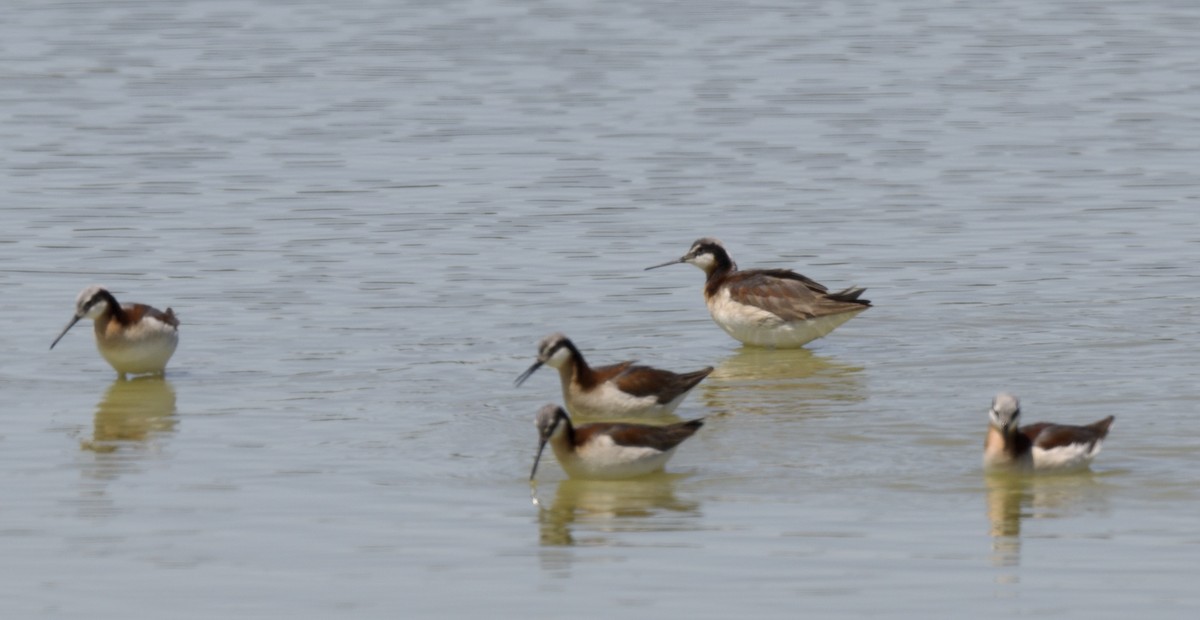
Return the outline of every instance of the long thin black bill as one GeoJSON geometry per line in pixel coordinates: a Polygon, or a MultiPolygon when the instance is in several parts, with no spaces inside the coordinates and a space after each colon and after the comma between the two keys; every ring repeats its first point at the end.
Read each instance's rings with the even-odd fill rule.
{"type": "Polygon", "coordinates": [[[649,270],[685,262],[683,258],[673,260],[657,265],[645,268],[645,270],[649,270]]]}
{"type": "Polygon", "coordinates": [[[66,326],[59,335],[52,343],[49,348],[52,350],[59,340],[66,335],[65,334],[83,317],[79,316],[75,316],[66,326]]]}
{"type": "Polygon", "coordinates": [[[539,447],[532,467],[530,477],[530,481],[533,481],[535,476],[538,465],[540,461],[541,456],[547,443],[547,439],[542,439],[539,443],[539,447]]]}
{"type": "Polygon", "coordinates": [[[518,377],[515,381],[514,385],[518,387],[541,366],[543,362],[539,360],[532,365],[518,377]]]}

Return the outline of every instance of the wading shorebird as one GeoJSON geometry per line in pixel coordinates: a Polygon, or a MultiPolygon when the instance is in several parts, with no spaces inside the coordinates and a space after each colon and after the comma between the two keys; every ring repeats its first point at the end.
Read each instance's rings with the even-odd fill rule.
{"type": "Polygon", "coordinates": [[[50,346],[51,350],[80,319],[93,319],[97,349],[122,379],[128,374],[165,373],[165,366],[177,347],[179,322],[170,307],[164,312],[140,303],[121,304],[103,287],[95,285],[85,288],[77,297],[75,315],[50,346]]]}
{"type": "Polygon", "coordinates": [[[680,443],[694,434],[703,424],[703,418],[662,426],[619,423],[594,423],[575,427],[565,411],[557,405],[547,404],[538,411],[536,421],[539,437],[539,446],[530,476],[533,481],[543,451],[547,443],[551,445],[557,459],[566,473],[573,478],[604,479],[626,479],[661,471],[680,443]]]}
{"type": "Polygon", "coordinates": [[[515,380],[518,387],[544,363],[559,370],[565,404],[574,416],[592,418],[614,418],[670,415],[696,385],[713,371],[712,367],[681,374],[645,366],[636,365],[631,361],[593,368],[589,366],[575,345],[562,333],[554,333],[539,341],[537,360],[515,380]]]}
{"type": "Polygon", "coordinates": [[[1062,470],[1086,467],[1099,452],[1114,420],[1113,415],[1085,426],[1064,425],[1041,422],[1019,428],[1020,405],[1016,396],[1001,392],[994,398],[989,414],[989,426],[984,445],[983,465],[987,469],[1045,470],[1062,470]]]}
{"type": "Polygon", "coordinates": [[[807,277],[788,269],[759,269],[740,271],[718,239],[701,237],[681,258],[647,268],[652,269],[680,263],[689,263],[703,270],[707,277],[704,289],[705,302],[715,323],[735,339],[747,345],[780,348],[797,348],[826,335],[845,322],[871,306],[870,301],[858,298],[866,289],[854,286],[832,294],[826,287],[807,277]]]}

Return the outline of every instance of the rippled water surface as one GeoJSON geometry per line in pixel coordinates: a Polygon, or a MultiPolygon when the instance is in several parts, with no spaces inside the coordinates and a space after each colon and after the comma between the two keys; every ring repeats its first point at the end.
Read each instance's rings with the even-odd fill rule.
{"type": "Polygon", "coordinates": [[[507,617],[796,617],[1194,617],[1200,609],[1200,441],[1197,426],[1200,92],[1200,5],[1184,1],[912,2],[153,2],[13,2],[0,22],[0,276],[4,346],[0,348],[0,614],[6,618],[507,617]],[[631,359],[675,370],[717,367],[677,412],[709,421],[659,476],[628,482],[567,481],[551,457],[530,494],[536,408],[561,396],[552,370],[512,387],[549,331],[566,331],[595,364],[631,359]],[[719,236],[742,266],[792,267],[833,287],[863,285],[876,306],[802,351],[745,350],[712,325],[701,299],[702,274],[686,265],[645,272],[706,235],[719,236]],[[1113,413],[1118,422],[1090,474],[985,478],[979,461],[989,401],[999,389],[1020,394],[1028,421],[1089,422],[1113,413]],[[182,338],[166,378],[117,382],[81,324],[48,352],[80,289],[99,281],[123,300],[175,308],[182,338]]]}

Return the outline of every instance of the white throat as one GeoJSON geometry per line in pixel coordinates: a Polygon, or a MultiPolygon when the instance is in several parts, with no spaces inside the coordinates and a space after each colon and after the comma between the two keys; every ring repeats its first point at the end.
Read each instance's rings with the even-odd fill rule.
{"type": "Polygon", "coordinates": [[[559,348],[550,358],[545,361],[545,365],[558,369],[565,367],[570,361],[573,355],[569,348],[564,346],[559,348]]]}
{"type": "Polygon", "coordinates": [[[689,259],[685,261],[697,267],[706,273],[710,272],[717,265],[714,256],[710,253],[704,253],[689,259]]]}

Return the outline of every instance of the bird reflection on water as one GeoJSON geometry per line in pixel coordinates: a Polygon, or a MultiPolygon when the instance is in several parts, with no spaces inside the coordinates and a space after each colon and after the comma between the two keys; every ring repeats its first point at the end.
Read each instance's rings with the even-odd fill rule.
{"type": "MultiPolygon", "coordinates": [[[[1108,495],[1104,486],[1090,470],[1076,472],[1031,474],[1001,471],[985,473],[986,504],[992,542],[992,564],[997,567],[1013,567],[1020,566],[1022,522],[1027,519],[1053,519],[1072,516],[1086,512],[1106,509],[1108,495]]],[[[1017,581],[1015,576],[1000,577],[1001,581],[1017,581]]]]}
{"type": "Polygon", "coordinates": [[[535,503],[539,506],[540,544],[544,546],[602,546],[616,544],[609,534],[628,532],[693,530],[698,526],[699,503],[679,499],[675,493],[675,483],[689,475],[661,473],[630,480],[609,481],[578,479],[566,479],[558,483],[553,500],[547,507],[535,497],[535,503]]]}
{"type": "Polygon", "coordinates": [[[92,455],[81,463],[82,475],[78,508],[82,516],[107,518],[119,513],[121,508],[107,491],[108,484],[122,475],[134,471],[149,458],[158,453],[162,438],[171,435],[176,429],[176,393],[170,382],[160,376],[145,376],[132,379],[119,379],[109,386],[96,407],[91,437],[80,441],[81,452],[92,455]]]}
{"type": "Polygon", "coordinates": [[[829,402],[860,402],[866,399],[861,367],[844,364],[831,357],[816,354],[807,349],[771,349],[743,347],[721,362],[706,382],[699,387],[705,405],[719,412],[786,414],[827,411],[829,402]]]}
{"type": "Polygon", "coordinates": [[[96,407],[92,437],[81,442],[82,449],[101,454],[110,454],[127,448],[142,447],[153,437],[173,432],[177,423],[174,414],[176,410],[176,395],[172,384],[166,379],[156,376],[146,376],[127,380],[117,379],[107,390],[96,407]]]}

